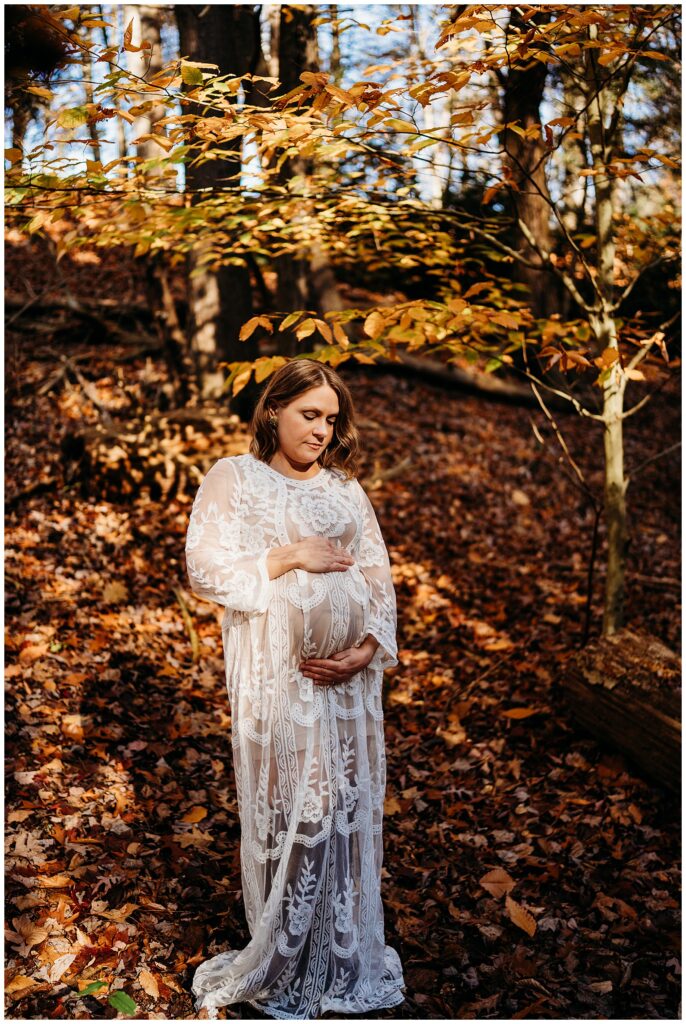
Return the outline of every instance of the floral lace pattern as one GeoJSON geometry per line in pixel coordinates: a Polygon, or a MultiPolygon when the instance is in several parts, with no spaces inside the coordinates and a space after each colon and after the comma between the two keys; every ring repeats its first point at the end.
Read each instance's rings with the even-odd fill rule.
{"type": "Polygon", "coordinates": [[[226,950],[198,965],[191,984],[196,1007],[216,1019],[218,1007],[245,1001],[272,1018],[312,1019],[324,1012],[364,1013],[403,1002],[404,977],[397,952],[385,944],[380,884],[383,808],[386,772],[381,693],[383,668],[397,664],[396,604],[389,559],[373,507],[359,482],[327,468],[307,480],[291,480],[249,454],[220,459],[205,476],[193,502],[186,539],[186,564],[192,591],[225,607],[222,630],[232,725],[231,739],[241,827],[242,890],[250,940],[242,950],[226,950]],[[267,568],[268,549],[314,535],[328,536],[356,560],[347,570],[317,573],[294,569],[270,580],[267,568]],[[359,643],[369,633],[380,642],[371,663],[347,682],[333,687],[317,686],[298,669],[305,657],[325,657],[359,643]]]}

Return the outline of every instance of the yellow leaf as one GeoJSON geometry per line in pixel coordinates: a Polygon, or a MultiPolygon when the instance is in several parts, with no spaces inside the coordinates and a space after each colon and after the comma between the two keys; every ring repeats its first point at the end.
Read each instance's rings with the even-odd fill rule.
{"type": "Polygon", "coordinates": [[[393,815],[402,811],[402,807],[396,797],[387,797],[384,802],[384,815],[393,815]]]}
{"type": "Polygon", "coordinates": [[[372,338],[376,337],[382,332],[385,327],[385,320],[377,310],[368,315],[364,322],[363,329],[366,335],[372,338]]]}
{"type": "Polygon", "coordinates": [[[258,359],[255,368],[255,379],[256,383],[260,383],[274,372],[274,358],[263,357],[258,359]]]}
{"type": "Polygon", "coordinates": [[[503,716],[516,720],[523,719],[529,717],[538,713],[538,710],[534,708],[512,708],[503,712],[503,716]]]}
{"type": "Polygon", "coordinates": [[[151,141],[160,145],[165,151],[169,151],[173,147],[174,143],[170,139],[163,135],[159,134],[144,133],[131,141],[135,145],[145,141],[151,141]]]}
{"type": "Polygon", "coordinates": [[[354,105],[356,99],[348,93],[334,85],[327,83],[325,86],[325,91],[342,102],[350,105],[354,105]]]}
{"type": "Polygon", "coordinates": [[[599,357],[593,360],[595,364],[603,368],[610,366],[619,359],[619,353],[617,348],[613,347],[608,347],[604,349],[599,357]]]}
{"type": "Polygon", "coordinates": [[[52,11],[53,16],[62,20],[68,19],[72,20],[77,18],[81,8],[78,6],[62,9],[52,11]]]}
{"type": "Polygon", "coordinates": [[[49,89],[42,86],[36,85],[32,85],[28,87],[27,91],[31,93],[49,101],[53,99],[53,93],[49,89]]]}
{"type": "Polygon", "coordinates": [[[333,324],[333,332],[335,339],[343,349],[348,349],[350,342],[348,337],[339,321],[333,324]]]}
{"type": "Polygon", "coordinates": [[[436,728],[436,735],[440,738],[451,748],[462,744],[466,739],[466,732],[463,728],[459,727],[459,731],[444,729],[440,726],[436,728]]]}
{"type": "Polygon", "coordinates": [[[133,17],[129,22],[125,30],[123,39],[124,47],[125,47],[131,44],[133,27],[133,17]]]}
{"type": "Polygon", "coordinates": [[[519,321],[513,314],[506,311],[500,311],[493,314],[489,315],[489,320],[498,324],[503,327],[515,329],[519,326],[519,321]]]}
{"type": "Polygon", "coordinates": [[[52,876],[38,877],[36,879],[36,884],[43,888],[51,889],[64,888],[72,885],[74,881],[72,877],[65,874],[57,874],[52,876]]]}
{"type": "Polygon", "coordinates": [[[17,974],[9,981],[5,982],[5,994],[19,997],[38,984],[35,980],[22,974],[17,974]]]}
{"type": "Polygon", "coordinates": [[[5,150],[5,158],[13,164],[21,160],[23,155],[21,150],[17,148],[9,148],[5,150]]]}
{"type": "Polygon", "coordinates": [[[646,56],[646,57],[661,61],[669,61],[674,59],[668,54],[664,53],[657,50],[650,50],[648,51],[640,51],[636,56],[646,56]]]}
{"type": "Polygon", "coordinates": [[[536,921],[530,913],[516,901],[512,899],[509,895],[506,895],[506,910],[511,921],[530,936],[534,935],[537,928],[536,921]]]}
{"type": "Polygon", "coordinates": [[[384,121],[385,125],[397,131],[404,132],[410,132],[416,135],[419,131],[418,127],[411,122],[400,119],[391,118],[384,121]]]}
{"type": "Polygon", "coordinates": [[[204,819],[207,815],[207,809],[200,806],[194,806],[184,814],[181,820],[188,823],[195,823],[204,819]]]}
{"type": "Polygon", "coordinates": [[[307,318],[299,324],[295,331],[296,337],[300,340],[313,334],[315,330],[315,321],[311,318],[307,318]]]}
{"type": "Polygon", "coordinates": [[[254,332],[257,327],[260,323],[260,317],[256,316],[247,321],[241,328],[239,334],[239,340],[243,341],[248,339],[254,332]]]}
{"type": "Polygon", "coordinates": [[[232,388],[232,394],[235,396],[248,382],[252,374],[252,367],[249,367],[237,374],[233,381],[232,388]]]}
{"type": "Polygon", "coordinates": [[[320,333],[324,338],[327,342],[332,343],[333,339],[331,328],[327,323],[320,319],[315,319],[314,321],[320,333]]]}

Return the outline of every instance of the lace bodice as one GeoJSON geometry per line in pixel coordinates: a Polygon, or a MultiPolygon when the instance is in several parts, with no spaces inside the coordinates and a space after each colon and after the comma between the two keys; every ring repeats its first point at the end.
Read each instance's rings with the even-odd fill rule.
{"type": "MultiPolygon", "coordinates": [[[[380,641],[370,668],[383,669],[397,663],[396,629],[397,621],[396,602],[388,555],[371,501],[357,480],[346,480],[341,471],[322,468],[316,476],[302,481],[289,478],[249,454],[220,459],[209,471],[197,493],[190,518],[186,548],[187,567],[193,591],[234,611],[253,615],[265,613],[275,593],[275,580],[269,580],[266,563],[269,548],[292,543],[314,534],[330,537],[357,560],[348,570],[314,574],[298,568],[285,574],[285,593],[294,610],[290,622],[295,632],[312,629],[312,636],[303,635],[303,656],[325,657],[362,639],[366,630],[380,641]]],[[[241,621],[238,617],[225,616],[225,623],[241,621]]]]}

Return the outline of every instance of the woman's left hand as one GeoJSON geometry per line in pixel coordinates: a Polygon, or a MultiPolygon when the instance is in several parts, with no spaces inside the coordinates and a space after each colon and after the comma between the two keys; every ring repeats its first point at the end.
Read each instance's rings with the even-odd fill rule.
{"type": "Polygon", "coordinates": [[[324,659],[309,658],[300,663],[301,673],[311,679],[315,685],[336,685],[347,681],[369,664],[378,646],[378,641],[373,636],[369,636],[358,646],[345,649],[334,654],[330,658],[324,659]]]}

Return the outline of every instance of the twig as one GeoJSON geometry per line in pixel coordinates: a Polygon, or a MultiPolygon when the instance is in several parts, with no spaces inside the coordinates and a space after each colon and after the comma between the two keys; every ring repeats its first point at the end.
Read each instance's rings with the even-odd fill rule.
{"type": "Polygon", "coordinates": [[[633,478],[639,472],[644,468],[651,463],[682,446],[680,440],[669,447],[659,452],[640,463],[631,473],[626,473],[627,486],[629,480],[633,478]]]}

